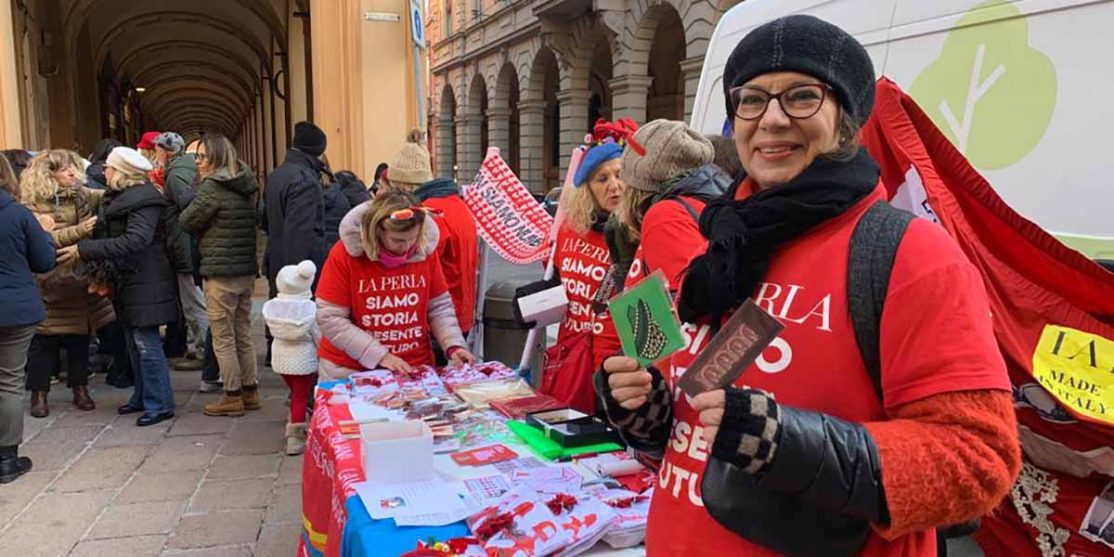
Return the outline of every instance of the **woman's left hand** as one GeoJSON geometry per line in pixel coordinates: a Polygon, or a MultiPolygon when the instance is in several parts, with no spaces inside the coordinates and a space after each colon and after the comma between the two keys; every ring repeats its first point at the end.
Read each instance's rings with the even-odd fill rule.
{"type": "Polygon", "coordinates": [[[726,397],[725,390],[720,389],[699,394],[692,400],[692,407],[699,412],[699,418],[703,428],[702,435],[705,441],[709,446],[713,444],[724,416],[726,403],[726,397]]]}
{"type": "Polygon", "coordinates": [[[692,407],[699,412],[700,421],[703,427],[702,436],[710,448],[712,456],[734,464],[748,472],[758,474],[774,459],[781,432],[781,416],[779,407],[772,394],[756,389],[730,387],[700,394],[692,400],[692,407]]]}
{"type": "Polygon", "coordinates": [[[450,362],[454,365],[474,364],[478,359],[473,354],[463,347],[457,347],[450,358],[450,362]]]}

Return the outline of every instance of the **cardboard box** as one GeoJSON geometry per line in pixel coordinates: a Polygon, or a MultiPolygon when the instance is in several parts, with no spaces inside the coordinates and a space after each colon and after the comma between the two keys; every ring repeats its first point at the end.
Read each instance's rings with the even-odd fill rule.
{"type": "Polygon", "coordinates": [[[362,424],[360,428],[365,476],[369,483],[375,485],[417,482],[434,479],[433,458],[433,432],[425,422],[411,420],[407,421],[362,424]]]}

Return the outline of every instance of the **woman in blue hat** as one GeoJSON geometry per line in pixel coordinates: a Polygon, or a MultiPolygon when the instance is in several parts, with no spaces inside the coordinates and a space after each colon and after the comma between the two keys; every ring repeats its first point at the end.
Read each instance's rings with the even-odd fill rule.
{"type": "Polygon", "coordinates": [[[554,269],[565,289],[569,304],[560,328],[556,345],[547,350],[541,390],[569,405],[586,412],[595,412],[595,402],[592,380],[592,371],[599,368],[605,355],[593,346],[593,337],[603,331],[602,319],[607,307],[602,302],[601,287],[607,280],[611,263],[604,231],[605,223],[618,206],[625,188],[620,175],[620,159],[627,144],[637,127],[632,120],[623,120],[613,123],[600,119],[582,147],[583,157],[573,172],[574,187],[562,195],[558,214],[563,216],[556,239],[554,269]]]}

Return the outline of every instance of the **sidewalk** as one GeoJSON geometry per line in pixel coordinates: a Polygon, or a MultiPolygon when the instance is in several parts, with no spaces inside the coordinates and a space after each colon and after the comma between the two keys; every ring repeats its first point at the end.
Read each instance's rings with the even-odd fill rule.
{"type": "MultiPolygon", "coordinates": [[[[135,427],[136,415],[116,416],[116,407],[126,401],[131,391],[106,385],[100,374],[89,385],[98,409],[91,412],[78,412],[69,400],[70,391],[63,385],[53,385],[50,418],[27,418],[23,454],[33,459],[33,471],[15,482],[0,486],[0,547],[5,555],[28,557],[186,557],[294,556],[301,522],[301,457],[283,456],[286,389],[278,375],[261,366],[259,379],[264,408],[240,418],[215,418],[202,415],[202,406],[217,399],[220,393],[198,394],[200,372],[170,372],[177,408],[174,420],[146,428],[135,427]]],[[[261,355],[265,350],[257,300],[254,323],[256,350],[261,355]]]]}

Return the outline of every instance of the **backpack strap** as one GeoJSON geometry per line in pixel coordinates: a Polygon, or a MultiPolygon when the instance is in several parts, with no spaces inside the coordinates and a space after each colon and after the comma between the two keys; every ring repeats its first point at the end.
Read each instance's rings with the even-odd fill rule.
{"type": "Polygon", "coordinates": [[[879,201],[870,207],[857,223],[850,241],[847,290],[851,320],[859,350],[879,400],[883,400],[880,354],[880,325],[891,274],[899,245],[909,225],[915,217],[911,213],[895,208],[886,201],[879,201]]]}
{"type": "Polygon", "coordinates": [[[700,216],[692,205],[682,197],[678,196],[668,198],[675,201],[682,205],[689,214],[699,226],[700,216]]]}

